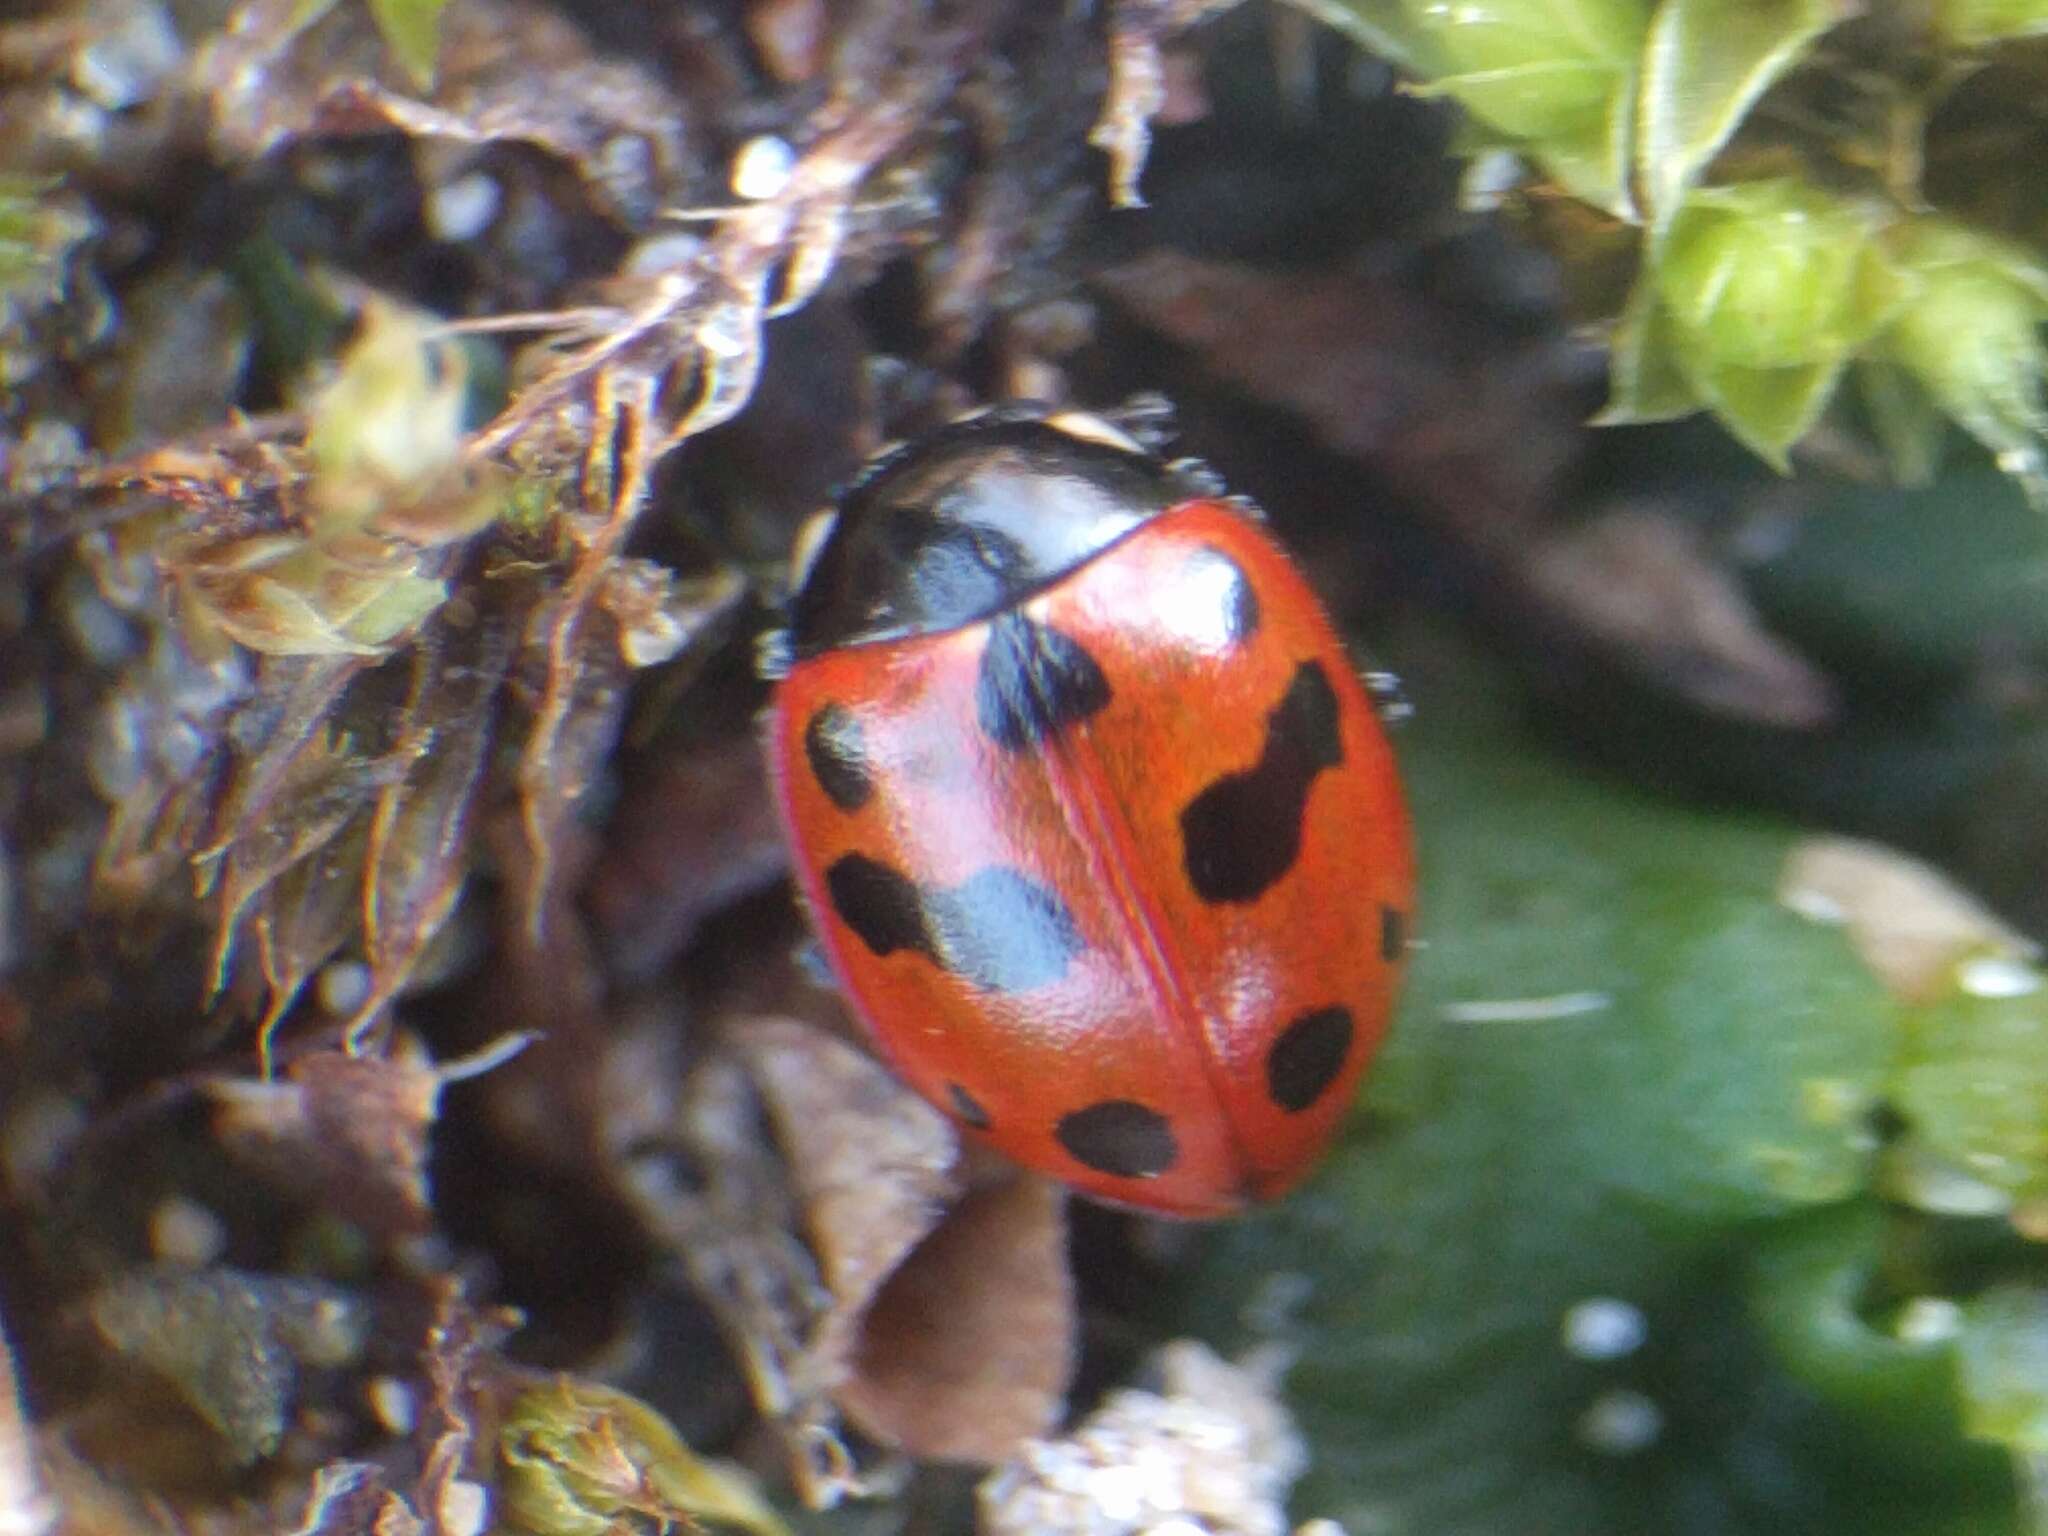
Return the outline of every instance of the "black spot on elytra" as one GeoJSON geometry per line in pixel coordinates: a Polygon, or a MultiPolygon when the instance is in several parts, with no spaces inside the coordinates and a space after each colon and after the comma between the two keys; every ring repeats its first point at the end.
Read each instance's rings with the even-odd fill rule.
{"type": "Polygon", "coordinates": [[[1407,919],[1403,912],[1390,906],[1381,906],[1381,952],[1383,960],[1391,964],[1403,959],[1407,938],[1407,919]]]}
{"type": "Polygon", "coordinates": [[[1299,855],[1309,792],[1318,774],[1343,762],[1338,700],[1320,662],[1301,663],[1283,699],[1268,715],[1266,741],[1259,762],[1248,770],[1218,778],[1192,800],[1181,815],[1185,869],[1197,894],[1209,903],[1245,903],[1256,899],[1287,873],[1299,855]]]}
{"type": "Polygon", "coordinates": [[[1105,707],[1112,692],[1099,666],[1079,640],[1012,611],[993,619],[977,678],[977,711],[981,729],[1004,750],[1016,751],[1035,746],[1105,707]]]}
{"type": "Polygon", "coordinates": [[[1297,1017],[1284,1029],[1266,1055],[1267,1094],[1278,1107],[1291,1113],[1304,1111],[1321,1098],[1339,1076],[1350,1053],[1355,1032],[1352,1014],[1340,1006],[1317,1010],[1297,1017]]]}
{"type": "Polygon", "coordinates": [[[810,769],[829,799],[842,811],[851,812],[859,809],[872,796],[874,785],[859,722],[847,707],[834,702],[825,704],[811,716],[804,733],[804,746],[810,769]]]}
{"type": "Polygon", "coordinates": [[[935,955],[918,886],[895,869],[856,853],[838,858],[826,871],[826,884],[835,913],[878,958],[904,949],[935,955]]]}
{"type": "Polygon", "coordinates": [[[924,888],[889,866],[855,853],[838,858],[827,871],[826,884],[835,912],[878,958],[903,950],[919,953],[981,990],[1004,992],[1024,991],[1057,981],[1084,946],[1074,919],[1057,894],[1016,871],[1002,867],[985,868],[954,888],[924,888]]]}
{"type": "Polygon", "coordinates": [[[976,1130],[987,1130],[992,1123],[988,1111],[970,1092],[958,1083],[948,1083],[948,1095],[955,1114],[965,1124],[976,1130]]]}
{"type": "Polygon", "coordinates": [[[1166,1118],[1150,1108],[1130,1100],[1106,1100],[1062,1117],[1054,1130],[1058,1141],[1077,1161],[1098,1172],[1124,1177],[1143,1178],[1156,1176],[1171,1168],[1179,1156],[1176,1140],[1166,1118]]]}
{"type": "MultiPolygon", "coordinates": [[[[1240,565],[1222,550],[1206,546],[1194,557],[1203,567],[1225,573],[1220,595],[1224,611],[1225,631],[1232,646],[1241,644],[1257,631],[1262,617],[1258,596],[1240,565]]],[[[1205,569],[1198,576],[1208,575],[1205,569]]]]}

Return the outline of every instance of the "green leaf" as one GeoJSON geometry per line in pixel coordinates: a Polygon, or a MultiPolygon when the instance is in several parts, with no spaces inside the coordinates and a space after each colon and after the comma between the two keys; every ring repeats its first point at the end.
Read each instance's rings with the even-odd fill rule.
{"type": "Polygon", "coordinates": [[[1993,1288],[1964,1306],[1964,1326],[1959,1337],[1962,1387],[1970,1432],[2036,1458],[2048,1455],[2048,1291],[2010,1286],[1993,1288]]]}
{"type": "Polygon", "coordinates": [[[2048,317],[2048,266],[2030,250],[1932,216],[1907,223],[1892,233],[1893,262],[1909,282],[1908,294],[1884,338],[1884,355],[1912,374],[1956,423],[1972,434],[2006,466],[2031,480],[2039,491],[2044,481],[2042,438],[2048,435],[2048,407],[2042,399],[2048,364],[2038,329],[2048,317]]]}
{"type": "Polygon", "coordinates": [[[1784,1366],[1894,1455],[1911,1454],[1924,1446],[1953,1443],[1959,1431],[1956,1364],[1950,1340],[1902,1338],[1873,1324],[1864,1307],[1877,1289],[1887,1247],[1885,1214],[1875,1203],[1853,1202],[1782,1224],[1759,1244],[1751,1263],[1749,1288],[1752,1310],[1784,1366]]]}
{"type": "Polygon", "coordinates": [[[1807,433],[1825,410],[1850,359],[1899,311],[1905,286],[1875,241],[1882,214],[1785,177],[1694,190],[1669,222],[1664,239],[1646,244],[1645,264],[1616,344],[1617,401],[1605,419],[1645,419],[1644,403],[1669,406],[1688,397],[1712,409],[1738,439],[1782,472],[1791,446],[1807,433]],[[1660,381],[1682,376],[1682,391],[1660,381]]]}
{"type": "Polygon", "coordinates": [[[1746,584],[1771,628],[1816,655],[1852,668],[1896,698],[1910,678],[1963,679],[1984,667],[1986,637],[1997,636],[2001,651],[2029,670],[2048,665],[2048,606],[2041,601],[2041,572],[2048,567],[2048,523],[2031,510],[2012,481],[1972,453],[1937,485],[1916,489],[1814,484],[1810,503],[1771,554],[1746,571],[1746,584]]]}
{"type": "Polygon", "coordinates": [[[0,173],[0,301],[5,299],[7,289],[32,279],[40,279],[50,262],[50,250],[62,243],[50,226],[45,195],[57,187],[56,179],[0,173]]]}
{"type": "Polygon", "coordinates": [[[1645,51],[1637,115],[1636,169],[1652,239],[1659,236],[1703,172],[1762,94],[1803,57],[1810,44],[1851,10],[1837,0],[1663,0],[1652,23],[1645,51]]]}
{"type": "Polygon", "coordinates": [[[765,1536],[789,1536],[788,1528],[742,1470],[695,1454],[664,1416],[629,1394],[565,1375],[550,1384],[525,1390],[508,1405],[498,1438],[503,1467],[503,1516],[508,1527],[527,1536],[608,1536],[633,1530],[696,1531],[707,1525],[765,1536]]]}
{"type": "Polygon", "coordinates": [[[1866,341],[1885,323],[1900,302],[1900,284],[1873,244],[1879,216],[1788,177],[1697,190],[1673,216],[1666,240],[1649,251],[1658,297],[1685,334],[1689,352],[1745,369],[1779,369],[1837,360],[1866,341]]]}
{"type": "MultiPolygon", "coordinates": [[[[1889,1097],[1910,1128],[1916,1144],[1977,1182],[2021,1202],[2048,1202],[2048,995],[2033,974],[2034,991],[2017,997],[1973,996],[1963,991],[1913,1011],[1904,1055],[1889,1097]]],[[[2024,978],[2025,969],[2011,962],[2011,974],[2024,978]]]]}
{"type": "Polygon", "coordinates": [[[1645,0],[1499,0],[1453,5],[1410,0],[1410,22],[1421,39],[1425,72],[1432,76],[1431,88],[1454,96],[1477,118],[1506,135],[1576,195],[1622,218],[1634,216],[1627,171],[1636,88],[1636,53],[1650,17],[1645,0]]]}
{"type": "Polygon", "coordinates": [[[1629,111],[1633,99],[1632,82],[1596,65],[1576,62],[1527,64],[1485,74],[1441,77],[1424,94],[1439,92],[1453,96],[1482,122],[1507,136],[1574,195],[1621,218],[1632,217],[1633,207],[1626,176],[1629,111]]]}
{"type": "Polygon", "coordinates": [[[1897,1050],[1900,1015],[1835,932],[1791,916],[1774,896],[1791,829],[1652,801],[1575,773],[1535,748],[1439,641],[1420,648],[1408,674],[1419,717],[1401,741],[1423,860],[1420,941],[1410,993],[1358,1119],[1321,1175],[1280,1207],[1214,1232],[1163,1307],[1176,1322],[1234,1336],[1259,1317],[1296,1353],[1287,1396],[1310,1434],[1314,1459],[1296,1513],[1339,1518],[1348,1529],[1446,1536],[1885,1532],[1890,1536],[2015,1530],[2013,1490],[2002,1458],[1975,1454],[1952,1427],[1914,1461],[1885,1456],[1867,1426],[1816,1396],[1778,1357],[1745,1281],[1752,1255],[1803,1213],[1856,1196],[1867,1180],[1867,1120],[1897,1050]],[[1646,1340],[1609,1358],[1566,1347],[1576,1309],[1604,1297],[1635,1311],[1646,1340]]]}
{"type": "Polygon", "coordinates": [[[369,0],[371,13],[385,42],[419,90],[429,89],[434,81],[439,45],[440,18],[447,0],[369,0]]]}
{"type": "Polygon", "coordinates": [[[1782,474],[1790,471],[1788,452],[1813,426],[1828,407],[1845,362],[1840,356],[1808,365],[1777,368],[1749,368],[1700,356],[1687,347],[1679,349],[1678,359],[1691,375],[1697,393],[1735,437],[1782,474]]]}
{"type": "Polygon", "coordinates": [[[1414,72],[1419,70],[1419,40],[1412,25],[1408,22],[1402,0],[1286,0],[1289,5],[1332,28],[1398,68],[1414,72]]]}
{"type": "Polygon", "coordinates": [[[1675,419],[1698,411],[1704,403],[1677,362],[1677,348],[1670,320],[1656,300],[1651,283],[1639,278],[1610,339],[1610,395],[1607,405],[1595,419],[1597,425],[1641,424],[1675,419]]]}
{"type": "Polygon", "coordinates": [[[1421,79],[1423,93],[1449,95],[1580,197],[1625,218],[1633,213],[1627,174],[1637,55],[1649,16],[1649,0],[1477,0],[1455,5],[1415,0],[1296,0],[1304,8],[1421,79]]]}
{"type": "MultiPolygon", "coordinates": [[[[1440,67],[1448,73],[1489,73],[1540,64],[1576,63],[1596,66],[1610,78],[1634,69],[1637,50],[1649,22],[1650,0],[1465,0],[1451,5],[1438,0],[1405,0],[1409,24],[1426,41],[1440,67]]],[[[1573,91],[1571,99],[1585,100],[1584,91],[1573,91]]]]}
{"type": "Polygon", "coordinates": [[[1894,479],[1904,486],[1921,487],[1932,483],[1940,465],[1948,428],[1947,421],[1930,395],[1909,373],[1882,358],[1864,359],[1857,368],[1857,384],[1870,427],[1885,454],[1894,479]]]}
{"type": "Polygon", "coordinates": [[[2048,0],[1937,0],[1937,25],[1951,41],[1961,46],[1972,47],[2009,39],[2048,34],[2048,0]]]}

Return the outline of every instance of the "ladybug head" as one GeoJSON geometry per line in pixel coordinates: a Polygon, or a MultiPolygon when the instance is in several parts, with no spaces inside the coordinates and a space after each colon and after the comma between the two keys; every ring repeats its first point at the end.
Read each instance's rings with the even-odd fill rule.
{"type": "Polygon", "coordinates": [[[837,513],[811,550],[800,556],[788,645],[798,660],[834,648],[947,630],[991,616],[1044,587],[1192,493],[1187,478],[1106,419],[1034,405],[1012,405],[970,416],[876,457],[840,499],[837,513]]]}

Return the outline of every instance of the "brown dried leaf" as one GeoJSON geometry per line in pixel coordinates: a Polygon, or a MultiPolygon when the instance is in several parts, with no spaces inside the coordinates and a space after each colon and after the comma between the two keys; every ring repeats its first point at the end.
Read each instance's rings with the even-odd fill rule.
{"type": "Polygon", "coordinates": [[[210,888],[214,863],[248,830],[267,822],[300,754],[324,749],[319,735],[346,687],[368,664],[357,656],[266,657],[259,666],[255,696],[239,709],[229,727],[229,740],[239,751],[213,819],[208,846],[191,851],[204,889],[210,888]]]}
{"type": "Polygon", "coordinates": [[[800,1495],[815,1507],[827,1507],[863,1486],[808,1344],[829,1301],[816,1261],[800,1238],[800,1217],[778,1153],[761,1136],[761,1106],[740,1064],[721,1054],[703,1063],[676,1091],[671,1041],[629,1035],[608,1058],[606,1103],[622,1111],[605,1122],[621,1190],[659,1244],[677,1256],[741,1362],[758,1407],[780,1438],[800,1495]],[[678,1159],[701,1173],[702,1191],[691,1188],[674,1166],[678,1159]]]}
{"type": "Polygon", "coordinates": [[[688,109],[654,72],[625,58],[597,58],[584,34],[553,9],[517,0],[466,0],[443,13],[436,88],[428,101],[417,98],[360,4],[334,7],[303,31],[304,0],[247,0],[198,64],[199,79],[210,98],[216,151],[229,160],[260,160],[282,144],[303,138],[398,130],[410,136],[477,144],[504,142],[528,145],[570,166],[605,214],[629,228],[642,225],[664,205],[703,201],[693,181],[706,157],[691,141],[688,109]]]}
{"type": "Polygon", "coordinates": [[[818,1259],[830,1299],[809,1340],[809,1350],[827,1378],[839,1377],[850,1362],[856,1332],[876,1293],[960,1193],[957,1140],[948,1122],[873,1058],[834,1038],[795,1020],[762,1018],[730,1025],[727,1035],[755,1085],[781,1148],[804,1230],[818,1259]]]}
{"type": "Polygon", "coordinates": [[[201,1085],[215,1104],[214,1131],[227,1149],[285,1188],[315,1197],[325,1208],[381,1237],[423,1232],[431,1226],[431,1199],[426,1179],[427,1134],[436,1116],[443,1077],[421,1049],[402,1036],[388,1058],[358,1057],[338,1051],[315,1052],[291,1060],[278,1080],[216,1076],[201,1085]]]}
{"type": "Polygon", "coordinates": [[[758,1407],[781,1438],[799,1491],[814,1506],[826,1507],[864,1484],[840,1430],[832,1395],[848,1374],[861,1315],[878,1286],[937,1221],[957,1188],[950,1172],[956,1153],[948,1126],[879,1065],[843,1042],[788,1020],[752,1018],[734,1026],[735,1045],[704,1060],[676,1089],[672,1046],[661,1036],[627,1036],[606,1063],[607,1135],[622,1189],[659,1243],[677,1255],[743,1364],[758,1407]],[[804,1150],[785,1155],[781,1137],[791,1129],[804,1150]],[[678,1158],[698,1173],[694,1181],[677,1176],[678,1158]]]}
{"type": "Polygon", "coordinates": [[[1814,920],[1843,924],[1856,951],[1891,994],[1908,1002],[1930,1002],[1945,996],[1953,988],[1956,965],[1975,955],[2033,960],[2040,947],[2004,923],[1932,867],[1889,847],[1847,838],[1817,836],[1792,848],[1780,877],[1778,895],[1782,904],[1814,920]]]}
{"type": "MultiPolygon", "coordinates": [[[[412,762],[402,754],[366,761],[323,730],[308,738],[293,756],[277,788],[276,813],[235,829],[220,861],[214,990],[224,985],[232,944],[249,912],[283,875],[308,865],[368,810],[374,799],[390,785],[402,782],[412,762]]],[[[332,859],[322,861],[322,881],[344,874],[332,859]]],[[[339,943],[339,938],[311,963],[321,964],[339,943]]],[[[287,907],[305,894],[296,888],[286,898],[287,907]]],[[[265,903],[266,909],[276,912],[276,903],[265,903]]]]}
{"type": "Polygon", "coordinates": [[[832,12],[824,0],[748,0],[741,20],[748,38],[770,73],[783,85],[797,84],[814,79],[826,65],[831,37],[832,12]]]}
{"type": "Polygon", "coordinates": [[[357,930],[365,840],[359,824],[344,837],[290,867],[268,889],[249,920],[269,1001],[255,1032],[262,1072],[269,1075],[273,1034],[307,983],[334,957],[357,930]]]}
{"type": "Polygon", "coordinates": [[[412,689],[404,709],[414,761],[410,775],[389,785],[379,797],[369,829],[362,924],[371,978],[371,989],[349,1027],[355,1040],[403,988],[456,903],[467,871],[467,836],[477,792],[495,740],[495,707],[511,656],[510,621],[497,614],[472,615],[467,625],[437,625],[414,651],[412,689]]]}
{"type": "Polygon", "coordinates": [[[1270,271],[1209,262],[1163,250],[1104,271],[1096,281],[1127,313],[1198,355],[1214,376],[1304,418],[1333,450],[1371,462],[1422,511],[1477,547],[1507,553],[1553,513],[1558,481],[1580,445],[1582,408],[1570,384],[1572,348],[1548,339],[1513,350],[1474,339],[1470,325],[1393,277],[1337,272],[1270,271]]]}
{"type": "Polygon", "coordinates": [[[973,1190],[890,1276],[862,1317],[852,1376],[834,1394],[849,1416],[870,1434],[919,1458],[996,1463],[1015,1453],[1019,1441],[1045,1432],[1062,1413],[1077,1354],[1075,1300],[1068,1266],[1064,1194],[1055,1184],[1019,1173],[973,1190]]]}
{"type": "Polygon", "coordinates": [[[680,1255],[747,1367],[758,1404],[782,1434],[805,1497],[823,1504],[858,1485],[836,1427],[841,1408],[874,1438],[918,1456],[994,1461],[1055,1419],[1062,1405],[1076,1346],[1061,1194],[1051,1186],[1016,1176],[967,1192],[952,1127],[874,1059],[837,1037],[792,1019],[763,1017],[730,1022],[724,1048],[690,1075],[679,1101],[649,1086],[672,1080],[673,1067],[626,1040],[614,1052],[605,1099],[625,1186],[658,1238],[680,1255]],[[686,1151],[704,1181],[701,1192],[684,1186],[649,1149],[665,1138],[686,1151]]]}
{"type": "Polygon", "coordinates": [[[1532,591],[1621,661],[1706,710],[1784,728],[1816,728],[1834,716],[1837,700],[1826,676],[1768,630],[1728,569],[1714,560],[1692,525],[1652,508],[1624,507],[1545,535],[1527,547],[1518,571],[1532,591]]]}

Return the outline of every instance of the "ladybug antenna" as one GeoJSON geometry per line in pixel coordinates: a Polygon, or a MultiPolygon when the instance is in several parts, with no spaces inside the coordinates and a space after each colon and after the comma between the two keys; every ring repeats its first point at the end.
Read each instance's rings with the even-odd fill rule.
{"type": "Polygon", "coordinates": [[[1159,453],[1178,436],[1174,405],[1167,396],[1157,391],[1147,391],[1130,395],[1119,405],[1100,413],[1151,452],[1159,453]]]}
{"type": "Polygon", "coordinates": [[[762,631],[755,639],[755,674],[765,681],[774,682],[786,677],[795,662],[794,649],[789,630],[783,626],[762,631]]]}

